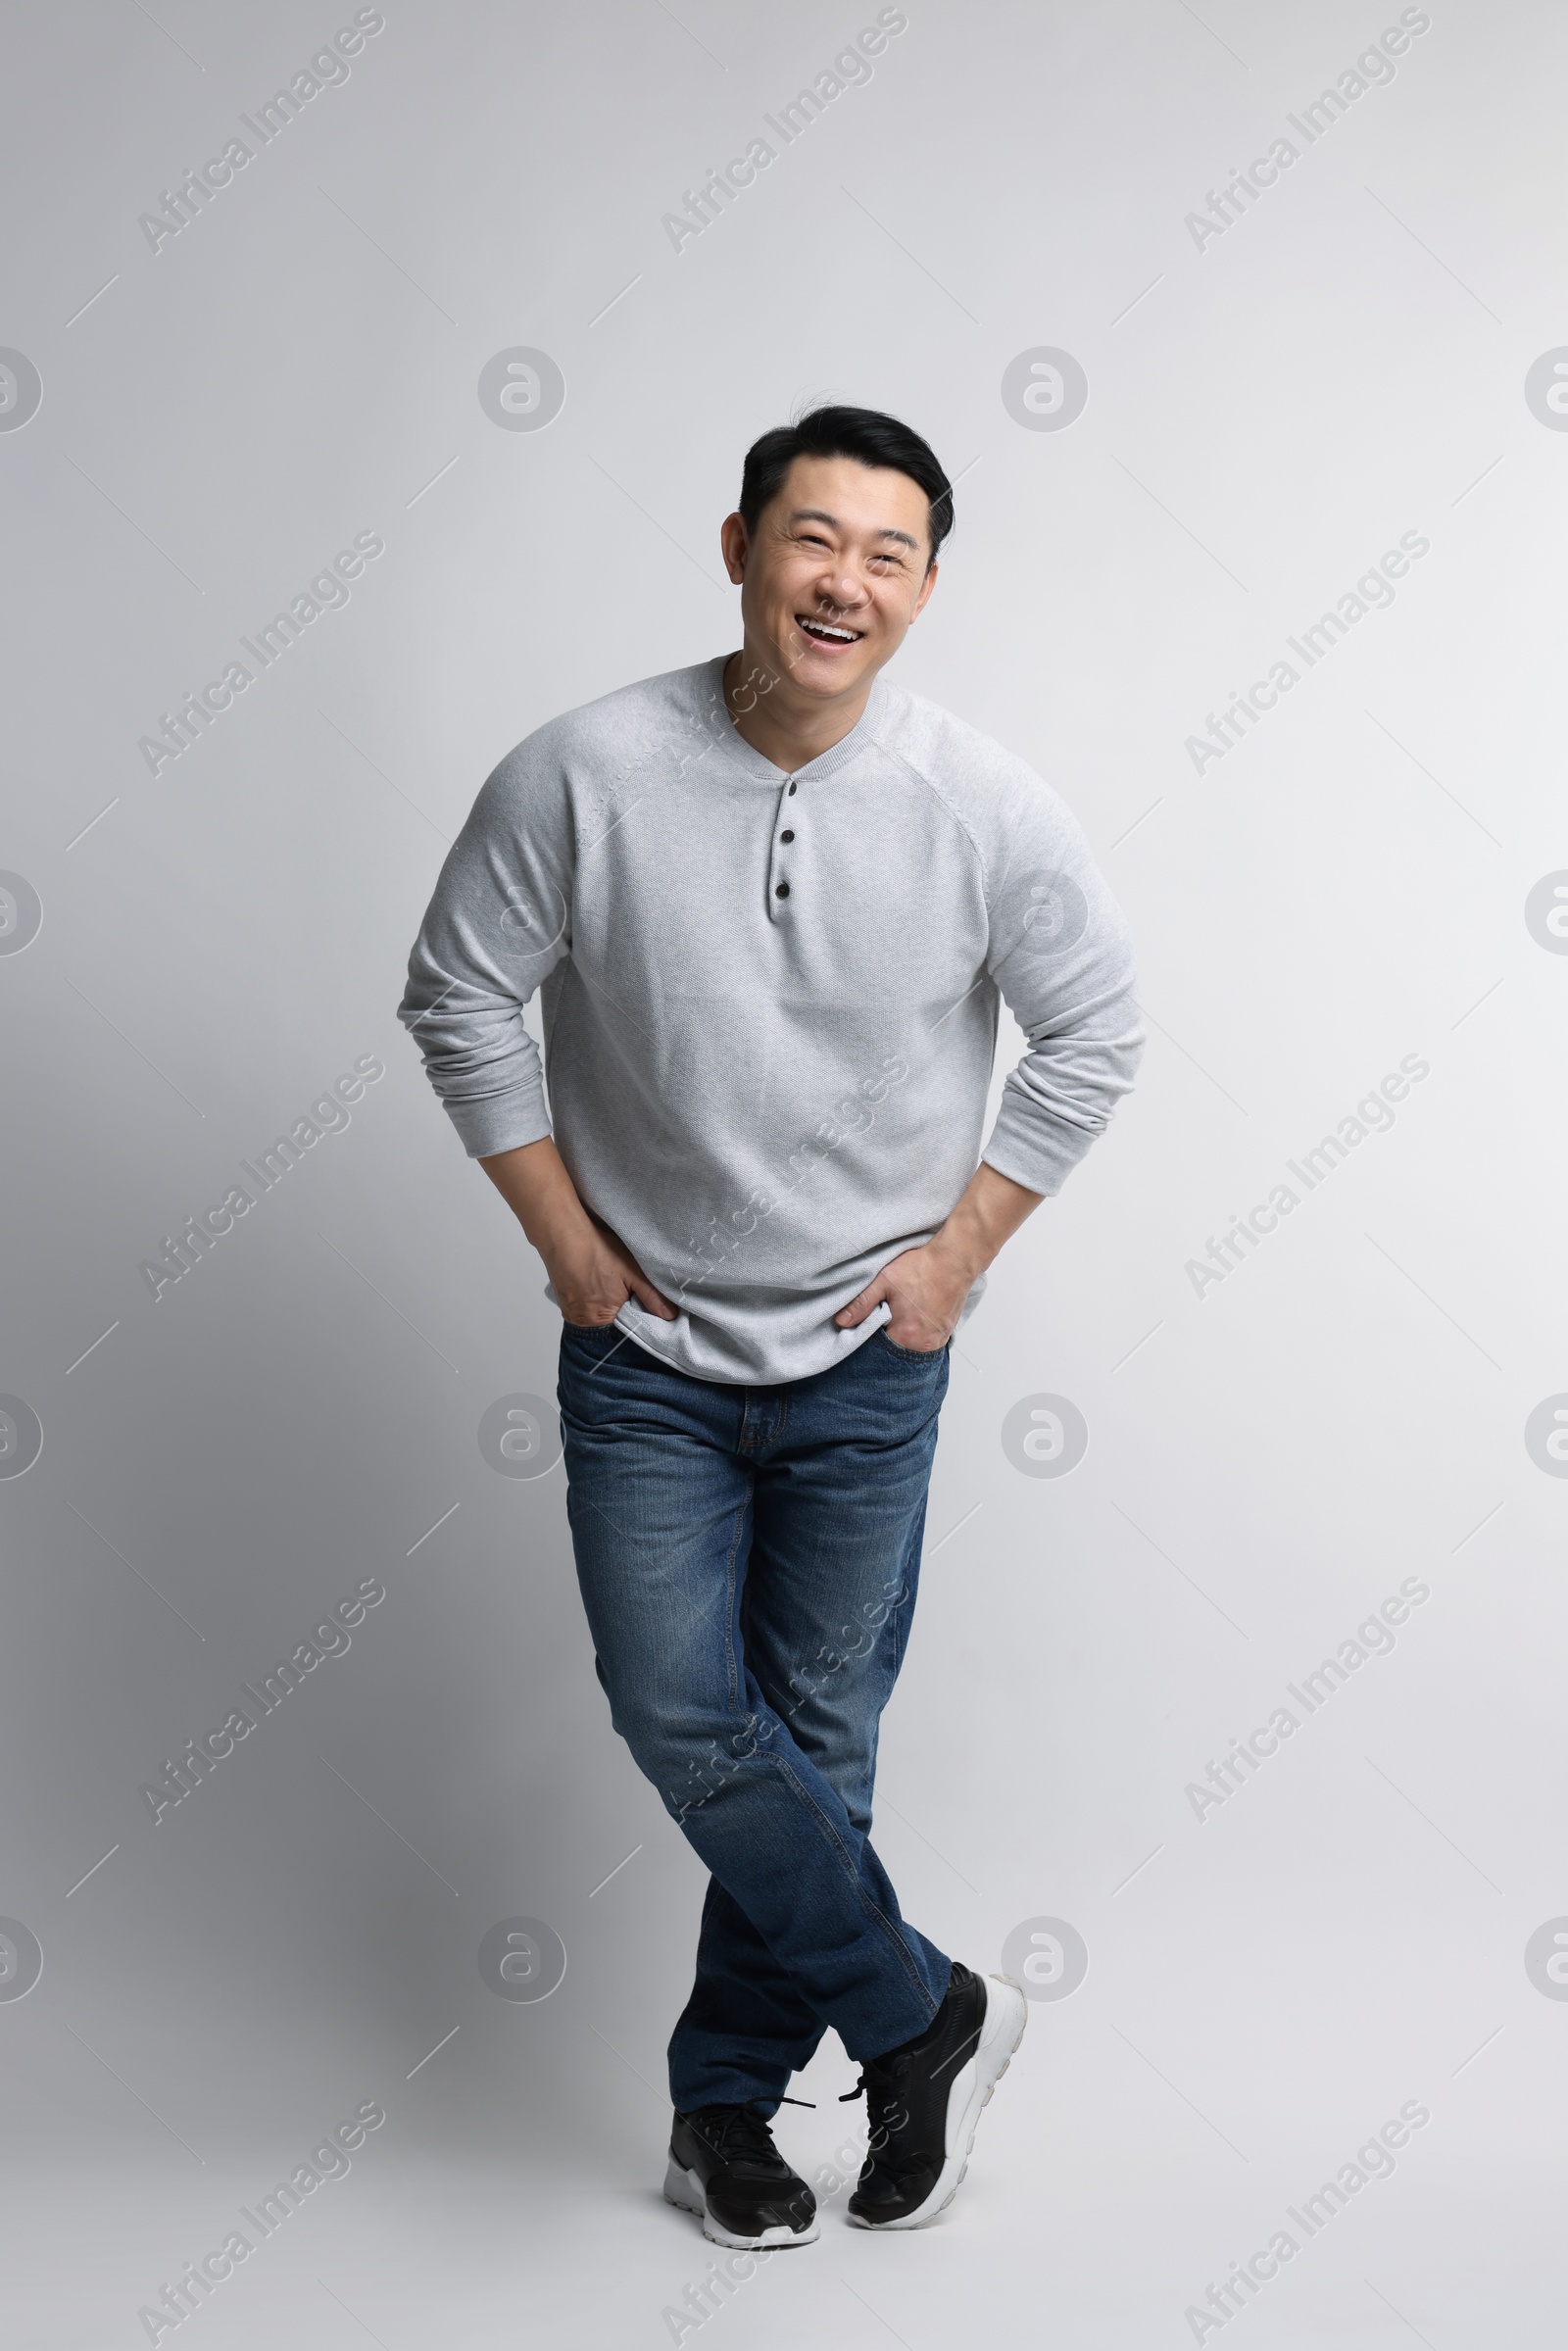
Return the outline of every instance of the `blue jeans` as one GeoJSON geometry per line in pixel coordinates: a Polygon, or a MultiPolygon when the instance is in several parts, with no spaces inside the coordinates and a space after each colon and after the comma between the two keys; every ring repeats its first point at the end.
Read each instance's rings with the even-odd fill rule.
{"type": "Polygon", "coordinates": [[[613,1725],[710,1872],[692,1995],[669,2043],[670,2090],[676,2109],[760,2100],[770,2113],[830,2026],[855,2061],[883,2054],[926,2029],[946,1993],[952,1962],[902,1916],[894,1889],[868,1839],[879,1719],[901,1666],[914,1603],[931,1465],[949,1371],[948,1348],[915,1353],[877,1333],[825,1373],[771,1388],[710,1383],[666,1367],[612,1325],[563,1328],[559,1385],[570,1525],[580,1587],[613,1725]]]}

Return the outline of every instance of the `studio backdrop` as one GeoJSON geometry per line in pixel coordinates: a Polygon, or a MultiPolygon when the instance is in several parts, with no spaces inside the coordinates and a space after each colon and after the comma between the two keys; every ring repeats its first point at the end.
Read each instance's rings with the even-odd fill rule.
{"type": "MultiPolygon", "coordinates": [[[[456,2344],[846,2346],[1526,2343],[1560,2322],[1568,1899],[1562,1822],[1568,1403],[1563,1181],[1568,829],[1560,750],[1568,372],[1562,138],[1568,23],[1546,0],[1378,0],[676,6],[89,0],[11,12],[5,35],[0,424],[6,714],[0,930],[7,1116],[0,1472],[5,1562],[0,2034],[9,2161],[7,2337],[39,2350],[456,2344]],[[957,486],[936,595],[892,674],[1024,757],[1073,807],[1133,930],[1149,1047],[1137,1090],[1088,1162],[1010,1244],[954,1349],[911,1650],[882,1737],[876,1837],[908,1912],[960,1956],[1025,1984],[1031,2024],[944,2224],[886,2244],[843,2226],[858,2153],[848,2061],[828,2042],[780,2128],[824,2203],[818,2245],[726,2278],[691,2221],[662,2205],[664,2038],[686,1993],[704,1873],[610,1727],[571,1570],[544,1269],[453,1134],[395,1017],[407,955],[447,846],[499,757],[564,709],[740,643],[716,536],[756,435],[823,398],[890,410],[929,438],[957,486]]],[[[1022,1039],[1004,1022],[992,1104],[1022,1039]]]]}

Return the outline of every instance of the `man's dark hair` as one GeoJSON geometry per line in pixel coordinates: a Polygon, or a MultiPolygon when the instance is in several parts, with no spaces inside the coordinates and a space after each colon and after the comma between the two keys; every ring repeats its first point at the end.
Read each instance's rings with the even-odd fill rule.
{"type": "Polygon", "coordinates": [[[829,406],[814,410],[794,422],[766,432],[753,444],[746,457],[738,508],[750,534],[755,534],[761,512],[781,488],[793,460],[802,456],[849,458],[868,466],[899,471],[912,479],[928,495],[930,559],[933,563],[954,520],[952,486],[929,444],[912,429],[887,414],[855,407],[829,406]]]}

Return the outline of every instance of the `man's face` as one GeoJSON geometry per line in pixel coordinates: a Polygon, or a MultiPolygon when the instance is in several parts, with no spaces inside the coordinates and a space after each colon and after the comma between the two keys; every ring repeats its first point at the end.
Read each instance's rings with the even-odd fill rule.
{"type": "Polygon", "coordinates": [[[846,458],[798,457],[750,538],[739,514],[728,516],[720,539],[730,578],[742,586],[742,612],[748,647],[797,692],[811,699],[830,700],[862,689],[892,657],[935,585],[936,565],[928,568],[929,512],[926,495],[908,475],[846,458]]]}

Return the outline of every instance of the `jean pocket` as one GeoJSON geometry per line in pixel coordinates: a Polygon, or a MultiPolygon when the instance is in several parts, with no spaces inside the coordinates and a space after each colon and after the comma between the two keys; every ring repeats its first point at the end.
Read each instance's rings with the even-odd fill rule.
{"type": "Polygon", "coordinates": [[[627,1336],[615,1320],[602,1324],[581,1326],[568,1322],[564,1317],[562,1327],[563,1340],[570,1339],[573,1343],[590,1347],[603,1347],[627,1336]]]}
{"type": "Polygon", "coordinates": [[[886,1326],[881,1326],[876,1335],[889,1352],[899,1359],[913,1364],[929,1364],[941,1361],[946,1356],[949,1341],[934,1349],[919,1349],[907,1348],[890,1339],[886,1326]]]}

